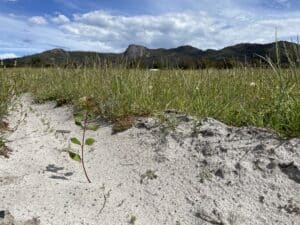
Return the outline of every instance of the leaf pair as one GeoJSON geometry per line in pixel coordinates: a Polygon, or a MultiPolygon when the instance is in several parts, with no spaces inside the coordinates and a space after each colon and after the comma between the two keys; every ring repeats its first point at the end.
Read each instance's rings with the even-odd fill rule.
{"type": "MultiPolygon", "coordinates": [[[[84,120],[84,115],[81,113],[78,113],[74,114],[75,125],[76,124],[78,126],[83,127],[82,121],[84,120]]],[[[87,125],[86,124],[86,129],[89,130],[95,131],[98,130],[99,126],[99,125],[95,123],[91,123],[87,125]]]]}
{"type": "MultiPolygon", "coordinates": [[[[70,150],[68,152],[71,159],[75,160],[76,161],[81,162],[81,156],[78,154],[70,150]]],[[[94,144],[95,140],[93,138],[89,138],[85,140],[85,145],[89,145],[90,146],[94,144]]],[[[81,145],[81,143],[78,139],[74,137],[75,138],[71,138],[71,142],[74,144],[79,145],[81,145]]]]}
{"type": "MultiPolygon", "coordinates": [[[[93,138],[89,138],[85,140],[85,145],[89,145],[90,146],[94,144],[95,140],[93,138]]],[[[74,144],[79,145],[81,145],[81,142],[76,138],[71,138],[71,142],[74,144]]]]}

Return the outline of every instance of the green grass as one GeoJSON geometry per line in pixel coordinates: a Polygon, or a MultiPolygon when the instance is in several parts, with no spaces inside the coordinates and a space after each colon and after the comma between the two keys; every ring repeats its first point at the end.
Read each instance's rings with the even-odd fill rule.
{"type": "Polygon", "coordinates": [[[18,94],[28,92],[32,93],[37,102],[44,102],[50,100],[55,100],[59,102],[68,103],[78,106],[78,99],[84,96],[93,96],[95,100],[98,114],[106,118],[113,120],[135,114],[154,114],[172,108],[201,118],[206,117],[212,117],[230,125],[242,126],[251,125],[270,128],[285,136],[300,136],[300,70],[292,67],[288,69],[263,69],[247,68],[227,70],[210,69],[206,70],[162,70],[158,72],[152,72],[147,70],[109,69],[31,69],[27,68],[21,69],[0,69],[0,118],[4,116],[7,111],[7,106],[13,90],[18,94]]]}
{"type": "Polygon", "coordinates": [[[10,88],[11,84],[10,83],[10,79],[8,78],[6,73],[3,72],[5,71],[0,69],[0,130],[1,128],[1,120],[3,117],[7,112],[8,106],[10,101],[11,95],[12,94],[10,88]]]}

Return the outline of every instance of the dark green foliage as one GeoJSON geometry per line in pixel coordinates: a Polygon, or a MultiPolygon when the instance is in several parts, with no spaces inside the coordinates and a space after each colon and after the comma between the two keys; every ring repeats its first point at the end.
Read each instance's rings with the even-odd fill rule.
{"type": "Polygon", "coordinates": [[[87,140],[86,138],[85,145],[89,145],[90,146],[94,144],[95,140],[92,138],[88,138],[87,140]]]}
{"type": "Polygon", "coordinates": [[[81,145],[81,142],[76,138],[71,138],[71,142],[74,144],[79,145],[81,145]]]}
{"type": "Polygon", "coordinates": [[[80,162],[81,160],[81,159],[80,155],[71,151],[68,151],[70,158],[74,160],[75,161],[76,161],[80,162]]]}
{"type": "Polygon", "coordinates": [[[37,67],[41,67],[42,65],[42,59],[41,58],[37,56],[33,56],[30,60],[30,66],[37,67]]]}

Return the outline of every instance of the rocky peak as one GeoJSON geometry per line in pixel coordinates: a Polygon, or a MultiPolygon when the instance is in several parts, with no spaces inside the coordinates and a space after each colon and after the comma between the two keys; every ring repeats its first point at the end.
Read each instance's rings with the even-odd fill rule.
{"type": "Polygon", "coordinates": [[[147,55],[148,49],[145,47],[144,46],[131,44],[131,46],[130,44],[124,53],[125,57],[133,59],[131,58],[137,58],[142,57],[147,55]]]}
{"type": "Polygon", "coordinates": [[[43,55],[43,53],[46,54],[44,53],[49,54],[55,54],[53,55],[62,54],[66,54],[67,52],[63,49],[59,48],[55,48],[55,49],[48,50],[42,53],[43,55]]]}

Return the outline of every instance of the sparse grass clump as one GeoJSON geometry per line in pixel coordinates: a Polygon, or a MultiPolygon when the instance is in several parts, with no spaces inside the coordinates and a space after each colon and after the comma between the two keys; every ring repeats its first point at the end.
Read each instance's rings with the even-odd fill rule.
{"type": "Polygon", "coordinates": [[[0,129],[3,128],[3,123],[2,121],[3,117],[7,112],[8,106],[11,98],[10,87],[10,79],[6,78],[7,74],[4,70],[0,68],[0,129]]]}
{"type": "Polygon", "coordinates": [[[57,101],[59,105],[67,103],[73,104],[78,107],[78,100],[83,96],[93,96],[96,108],[94,113],[112,121],[118,121],[118,118],[128,118],[132,115],[146,114],[151,115],[169,109],[173,109],[200,117],[212,117],[230,125],[243,126],[251,125],[270,128],[286,136],[295,136],[300,135],[300,70],[291,66],[291,68],[283,69],[244,68],[227,70],[208,69],[204,70],[163,70],[156,72],[137,69],[64,69],[17,69],[1,70],[0,75],[0,97],[1,101],[0,116],[5,114],[9,100],[9,86],[15,82],[18,92],[31,92],[37,102],[52,100],[57,101]]]}

